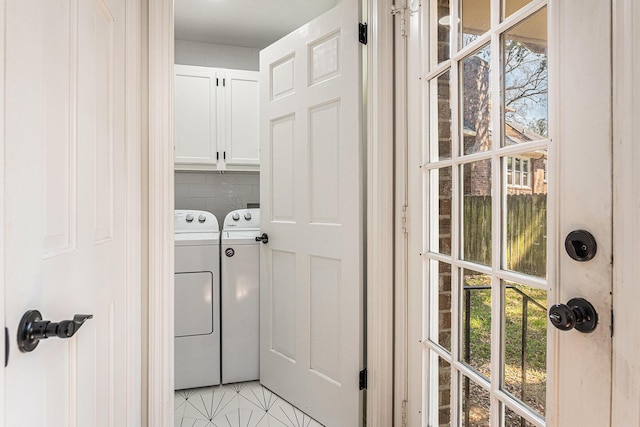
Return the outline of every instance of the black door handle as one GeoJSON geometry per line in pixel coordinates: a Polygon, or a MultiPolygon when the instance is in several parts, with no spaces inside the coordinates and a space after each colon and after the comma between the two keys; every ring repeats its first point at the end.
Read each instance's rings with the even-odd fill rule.
{"type": "Polygon", "coordinates": [[[83,324],[86,320],[91,319],[94,315],[89,315],[75,314],[73,320],[64,320],[58,323],[42,320],[42,314],[37,310],[29,310],[23,315],[18,328],[18,345],[21,352],[31,352],[36,348],[40,340],[51,337],[68,338],[72,337],[83,324]]]}
{"type": "Polygon", "coordinates": [[[260,242],[260,240],[263,244],[267,244],[269,240],[268,236],[266,233],[262,233],[262,235],[257,237],[255,237],[255,241],[260,242]]]}
{"type": "Polygon", "coordinates": [[[565,331],[575,329],[583,333],[588,333],[592,332],[596,329],[598,321],[597,313],[592,304],[582,298],[573,298],[566,304],[555,304],[549,310],[548,316],[553,326],[560,330],[565,331]]]}

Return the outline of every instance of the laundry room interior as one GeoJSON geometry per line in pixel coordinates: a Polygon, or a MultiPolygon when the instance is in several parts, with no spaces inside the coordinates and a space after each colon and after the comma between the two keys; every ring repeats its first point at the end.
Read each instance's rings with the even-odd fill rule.
{"type": "Polygon", "coordinates": [[[287,425],[321,426],[317,422],[300,410],[260,385],[259,362],[260,158],[259,87],[260,50],[335,6],[340,0],[305,1],[293,0],[194,0],[175,2],[175,90],[174,109],[176,273],[175,284],[175,426],[197,425],[198,420],[232,420],[239,425],[274,425],[287,425]]]}

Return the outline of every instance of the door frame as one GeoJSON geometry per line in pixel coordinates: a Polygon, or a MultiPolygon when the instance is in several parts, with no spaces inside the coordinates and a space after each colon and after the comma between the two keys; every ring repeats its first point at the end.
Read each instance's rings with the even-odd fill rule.
{"type": "MultiPolygon", "coordinates": [[[[393,104],[393,29],[391,13],[392,0],[350,0],[363,2],[363,14],[369,22],[369,42],[364,52],[368,71],[367,88],[369,96],[366,108],[366,135],[367,193],[366,240],[377,244],[367,245],[366,280],[366,357],[368,373],[368,385],[366,395],[367,425],[385,427],[392,425],[393,409],[393,325],[394,223],[393,206],[387,202],[393,198],[393,128],[393,110],[384,107],[393,104]]],[[[173,80],[174,46],[173,0],[148,1],[148,66],[149,76],[148,111],[149,134],[148,161],[148,214],[143,217],[148,229],[148,301],[148,323],[145,330],[148,341],[146,379],[147,425],[171,427],[174,419],[174,374],[173,305],[174,299],[173,230],[174,190],[173,139],[173,80]]]]}
{"type": "Polygon", "coordinates": [[[640,399],[640,361],[637,356],[640,349],[640,330],[628,326],[640,324],[640,315],[633,301],[638,301],[640,294],[638,283],[640,268],[637,258],[640,248],[640,211],[638,207],[640,174],[637,165],[640,160],[640,124],[632,119],[640,114],[640,106],[636,100],[640,98],[640,83],[636,77],[640,66],[640,45],[635,41],[640,39],[640,7],[635,0],[614,0],[613,5],[613,40],[612,44],[613,78],[613,253],[613,303],[614,317],[612,391],[612,426],[627,425],[639,425],[640,413],[632,410],[640,399]]]}

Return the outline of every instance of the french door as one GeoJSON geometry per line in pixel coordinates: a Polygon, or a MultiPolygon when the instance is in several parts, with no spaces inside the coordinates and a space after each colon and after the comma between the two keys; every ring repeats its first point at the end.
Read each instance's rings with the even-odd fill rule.
{"type": "Polygon", "coordinates": [[[610,422],[611,368],[611,77],[610,72],[611,4],[595,0],[430,0],[421,6],[420,81],[408,83],[422,89],[421,138],[410,143],[409,289],[409,373],[409,393],[408,412],[411,425],[477,427],[608,426],[610,422]],[[558,331],[548,319],[549,308],[563,303],[553,320],[562,327],[574,326],[563,315],[578,317],[578,330],[595,323],[591,332],[558,331]],[[566,301],[580,297],[593,305],[596,314],[584,313],[566,301]],[[594,254],[586,237],[566,238],[575,230],[587,230],[597,243],[594,254]]]}

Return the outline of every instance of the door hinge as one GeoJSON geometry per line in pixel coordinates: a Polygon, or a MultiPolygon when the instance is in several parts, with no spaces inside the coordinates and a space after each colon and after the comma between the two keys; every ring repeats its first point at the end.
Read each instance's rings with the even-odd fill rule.
{"type": "Polygon", "coordinates": [[[365,390],[367,387],[367,369],[365,368],[359,372],[359,390],[365,390]]]}
{"type": "Polygon", "coordinates": [[[393,16],[400,15],[400,30],[401,36],[406,37],[407,37],[406,24],[406,13],[407,7],[405,6],[396,6],[395,4],[391,6],[391,13],[393,16]]]}
{"type": "Polygon", "coordinates": [[[7,367],[8,365],[9,358],[10,344],[9,331],[7,327],[5,327],[5,365],[3,366],[7,367]]]}
{"type": "Polygon", "coordinates": [[[401,226],[401,227],[404,234],[407,234],[407,213],[408,207],[406,204],[402,206],[401,226]]]}
{"type": "Polygon", "coordinates": [[[610,333],[612,339],[614,335],[614,312],[612,308],[611,310],[611,318],[610,333]]]}
{"type": "Polygon", "coordinates": [[[407,400],[403,400],[402,403],[402,427],[406,427],[407,425],[407,405],[408,401],[407,400]]]}
{"type": "Polygon", "coordinates": [[[367,23],[359,23],[359,42],[364,45],[367,45],[368,39],[368,33],[367,29],[368,27],[367,23]]]}

